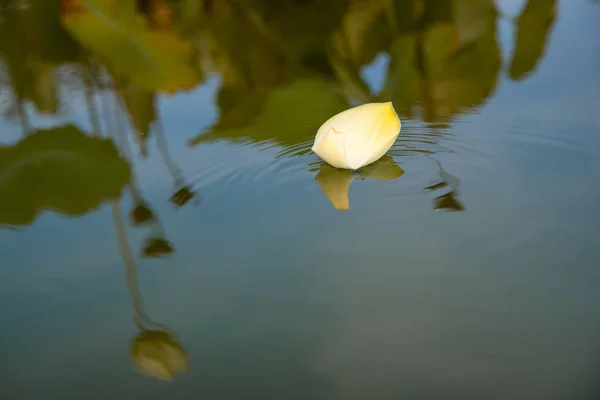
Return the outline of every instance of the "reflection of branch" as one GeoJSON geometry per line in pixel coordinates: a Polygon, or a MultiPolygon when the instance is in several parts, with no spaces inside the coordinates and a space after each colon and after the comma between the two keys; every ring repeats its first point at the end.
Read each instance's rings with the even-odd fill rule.
{"type": "Polygon", "coordinates": [[[125,266],[126,278],[127,285],[131,296],[134,312],[134,320],[139,329],[143,331],[149,331],[158,330],[169,333],[170,335],[175,336],[169,328],[162,324],[152,321],[147,315],[143,306],[143,300],[139,289],[137,268],[135,264],[132,252],[127,240],[127,236],[118,202],[112,202],[112,213],[119,246],[119,251],[125,266]]]}
{"type": "Polygon", "coordinates": [[[12,86],[15,99],[15,103],[19,117],[20,121],[21,129],[22,127],[23,136],[27,136],[31,130],[27,113],[18,93],[16,87],[16,82],[10,73],[8,74],[8,82],[11,88],[12,86]]]}
{"type": "Polygon", "coordinates": [[[100,100],[102,109],[103,117],[105,124],[106,132],[114,138],[114,134],[115,126],[113,123],[113,114],[111,108],[110,101],[110,95],[108,94],[103,95],[100,92],[100,100]]]}
{"type": "MultiPolygon", "coordinates": [[[[176,192],[172,195],[170,201],[179,207],[183,206],[197,195],[190,185],[186,184],[183,172],[169,152],[167,141],[164,132],[160,117],[157,110],[156,120],[153,125],[156,138],[156,143],[162,158],[167,168],[171,174],[175,182],[175,188],[176,192]]],[[[199,199],[197,196],[195,205],[199,205],[199,199]]]]}
{"type": "Polygon", "coordinates": [[[95,98],[95,84],[91,78],[91,74],[93,74],[92,65],[88,63],[88,70],[84,73],[85,89],[85,96],[89,114],[90,120],[94,135],[99,136],[103,136],[100,125],[100,121],[95,98]]]}
{"type": "Polygon", "coordinates": [[[169,171],[173,177],[175,181],[176,186],[182,186],[185,184],[184,179],[183,172],[169,152],[168,145],[164,133],[163,127],[157,110],[156,122],[155,120],[154,125],[154,129],[156,137],[156,143],[162,158],[169,171]]]}
{"type": "MultiPolygon", "coordinates": [[[[132,213],[132,218],[134,223],[142,223],[156,220],[154,214],[147,205],[138,188],[133,161],[131,149],[126,134],[127,129],[126,122],[126,118],[124,112],[124,104],[118,93],[113,90],[116,105],[114,110],[115,118],[115,126],[113,131],[113,139],[120,149],[124,157],[129,161],[132,166],[132,171],[130,181],[128,186],[132,196],[137,204],[132,213]]],[[[107,100],[104,112],[110,114],[107,100]]]]}
{"type": "Polygon", "coordinates": [[[31,130],[27,113],[20,99],[17,99],[17,108],[24,137],[25,135],[26,137],[31,130]]]}
{"type": "MultiPolygon", "coordinates": [[[[116,104],[115,111],[116,128],[115,131],[115,138],[125,157],[133,165],[132,151],[131,150],[126,133],[126,121],[124,113],[124,105],[122,100],[116,91],[114,95],[116,104]]],[[[132,173],[131,180],[129,186],[133,196],[138,203],[144,203],[143,199],[137,187],[134,170],[132,173]]]]}
{"type": "Polygon", "coordinates": [[[119,245],[119,250],[124,263],[125,264],[127,285],[131,295],[135,316],[135,321],[139,328],[146,331],[153,323],[146,314],[143,308],[143,301],[139,290],[138,281],[137,268],[134,261],[131,249],[127,241],[126,233],[120,209],[117,203],[113,201],[112,206],[112,212],[119,245]]]}

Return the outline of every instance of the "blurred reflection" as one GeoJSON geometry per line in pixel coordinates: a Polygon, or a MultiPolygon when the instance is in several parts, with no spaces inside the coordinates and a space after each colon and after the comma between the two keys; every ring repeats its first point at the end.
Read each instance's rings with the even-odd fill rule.
{"type": "Polygon", "coordinates": [[[360,169],[355,172],[348,170],[335,168],[323,162],[315,179],[323,192],[337,210],[349,210],[349,190],[351,182],[357,177],[363,180],[367,179],[378,180],[393,180],[398,178],[405,173],[394,161],[392,157],[385,156],[376,162],[360,169]]]}
{"type": "MultiPolygon", "coordinates": [[[[498,14],[493,0],[455,0],[451,2],[425,1],[423,7],[411,7],[411,13],[405,16],[404,26],[412,26],[408,31],[395,37],[390,47],[391,63],[382,97],[393,101],[399,113],[411,117],[415,117],[415,107],[420,103],[420,115],[425,121],[434,122],[439,121],[444,122],[459,114],[472,111],[473,107],[480,106],[493,91],[496,86],[501,65],[501,53],[496,37],[496,29],[498,14]]],[[[401,4],[414,4],[404,0],[401,4]]]]}
{"type": "Polygon", "coordinates": [[[144,310],[142,297],[139,288],[137,270],[130,247],[127,241],[126,233],[118,203],[113,203],[112,207],[114,224],[116,229],[120,252],[125,266],[127,284],[131,295],[134,311],[134,320],[139,330],[132,340],[130,351],[131,361],[137,372],[163,380],[172,380],[175,374],[186,372],[188,365],[187,355],[183,347],[179,344],[176,334],[167,327],[151,320],[144,310]]]}
{"type": "Polygon", "coordinates": [[[147,204],[142,200],[137,191],[133,191],[134,195],[134,198],[136,198],[136,203],[134,207],[130,213],[130,218],[133,226],[140,226],[155,221],[156,219],[153,212],[147,204]]]}
{"type": "MultiPolygon", "coordinates": [[[[160,120],[156,120],[154,128],[156,135],[157,145],[163,161],[174,180],[175,192],[170,198],[171,203],[178,207],[182,207],[188,203],[195,197],[198,201],[200,199],[196,196],[197,192],[193,190],[192,186],[186,183],[183,172],[175,160],[171,155],[169,151],[168,146],[160,120]]],[[[198,205],[199,201],[195,203],[198,205]]]]}
{"type": "Polygon", "coordinates": [[[145,241],[142,252],[142,256],[146,258],[158,258],[166,256],[174,252],[174,248],[173,244],[166,239],[162,230],[162,226],[158,225],[160,228],[156,232],[151,234],[145,241]]]}
{"type": "Polygon", "coordinates": [[[171,335],[165,331],[155,330],[145,330],[138,333],[132,341],[131,352],[131,358],[136,370],[141,373],[163,380],[172,380],[175,374],[180,373],[187,372],[187,357],[185,351],[181,345],[175,341],[171,335]]]}
{"type": "MultiPolygon", "coordinates": [[[[5,10],[0,26],[0,36],[13,38],[0,43],[0,55],[7,67],[8,80],[15,94],[17,115],[24,101],[30,100],[40,112],[57,114],[61,100],[53,72],[64,63],[86,63],[89,58],[97,59],[122,95],[131,121],[140,139],[145,140],[156,117],[155,101],[158,93],[171,93],[192,88],[201,83],[208,74],[217,73],[223,82],[216,98],[221,117],[205,136],[201,135],[191,143],[218,138],[287,141],[301,138],[277,121],[288,121],[271,110],[281,101],[291,103],[280,108],[309,106],[316,101],[331,108],[319,115],[320,107],[308,108],[305,121],[319,123],[340,108],[368,100],[392,101],[403,116],[419,116],[427,121],[445,121],[482,104],[495,88],[501,66],[501,53],[496,36],[499,15],[494,0],[378,0],[288,1],[258,0],[250,2],[224,2],[185,0],[100,0],[45,2],[18,7],[8,0],[0,0],[5,10]],[[392,57],[382,93],[377,96],[362,79],[361,72],[381,52],[392,57]],[[319,92],[312,92],[297,80],[322,81],[319,92]],[[266,131],[256,125],[281,128],[266,131]]],[[[509,74],[518,80],[533,70],[542,57],[549,30],[556,16],[556,0],[529,0],[517,22],[517,40],[509,74]]],[[[27,116],[20,112],[22,124],[27,125],[27,116]]]]}
{"type": "Polygon", "coordinates": [[[433,160],[438,166],[439,170],[438,174],[440,175],[441,181],[425,188],[425,190],[431,191],[449,188],[449,191],[441,195],[434,198],[434,209],[441,211],[464,211],[464,205],[458,200],[460,181],[458,178],[446,172],[438,160],[433,160]]]}
{"type": "Polygon", "coordinates": [[[45,209],[69,216],[79,216],[97,208],[105,201],[119,198],[131,175],[130,166],[120,155],[112,140],[91,137],[72,125],[65,125],[54,128],[37,130],[22,140],[11,146],[0,147],[0,223],[14,226],[31,224],[45,209]]]}
{"type": "MultiPolygon", "coordinates": [[[[79,105],[65,94],[74,88],[83,93],[94,136],[121,130],[116,124],[130,123],[141,156],[148,156],[147,140],[155,134],[159,152],[175,183],[169,201],[178,208],[200,198],[185,180],[182,171],[169,151],[159,116],[157,98],[195,88],[210,75],[218,75],[220,84],[215,98],[219,113],[217,122],[188,141],[189,146],[220,140],[275,144],[287,158],[310,150],[300,147],[309,142],[322,122],[341,110],[366,101],[391,101],[402,118],[451,126],[452,120],[483,105],[495,90],[503,62],[497,28],[500,16],[494,0],[376,0],[286,1],[106,0],[23,2],[1,0],[0,37],[9,39],[0,41],[0,89],[8,98],[1,114],[22,126],[22,132],[38,138],[32,112],[56,117],[79,105]],[[389,67],[376,73],[383,79],[381,90],[372,89],[363,76],[363,70],[382,54],[389,56],[389,67]],[[116,110],[110,112],[106,93],[112,93],[116,110]],[[104,112],[100,114],[96,101],[99,95],[104,112]]],[[[41,150],[19,146],[20,155],[0,157],[0,206],[1,223],[12,225],[31,223],[36,211],[45,207],[74,214],[93,207],[103,198],[119,196],[127,168],[112,159],[104,141],[81,140],[90,159],[98,158],[98,168],[115,164],[90,188],[78,180],[84,175],[69,176],[78,167],[70,165],[51,190],[52,176],[40,185],[25,166],[46,148],[71,154],[69,139],[63,139],[60,128],[49,129],[55,140],[40,142],[41,150]],[[108,160],[100,163],[103,152],[108,160]]],[[[515,46],[507,73],[517,81],[533,74],[542,59],[557,12],[556,0],[529,0],[516,22],[515,46]]],[[[337,207],[347,209],[349,180],[324,171],[317,180],[337,207]]],[[[130,217],[134,225],[161,225],[132,177],[129,185],[135,201],[130,217]]],[[[158,227],[143,248],[145,256],[165,255],[171,248],[158,227]]],[[[419,139],[401,134],[399,141],[413,152],[433,153],[419,139]]],[[[435,200],[439,209],[460,209],[455,190],[435,200]]],[[[440,140],[432,135],[426,143],[435,145],[440,140]]],[[[131,150],[125,158],[134,160],[131,150]]]]}
{"type": "Polygon", "coordinates": [[[62,29],[58,16],[60,7],[58,2],[50,1],[36,3],[36,7],[19,6],[18,2],[7,0],[0,0],[1,15],[0,23],[0,57],[4,66],[3,71],[8,76],[0,81],[6,81],[10,86],[13,104],[6,116],[18,118],[24,134],[31,131],[30,119],[25,108],[26,102],[31,102],[41,114],[57,114],[60,109],[60,98],[54,71],[62,64],[80,61],[81,47],[69,34],[62,29]]]}
{"type": "Polygon", "coordinates": [[[545,50],[551,28],[554,24],[557,13],[557,7],[556,0],[529,0],[526,5],[521,14],[516,20],[517,28],[517,33],[515,37],[515,48],[510,65],[509,74],[510,78],[516,80],[521,80],[535,69],[545,50]]]}
{"type": "MultiPolygon", "coordinates": [[[[131,224],[135,227],[149,227],[149,232],[142,249],[141,256],[145,258],[158,258],[166,256],[174,252],[174,245],[166,239],[165,230],[163,225],[157,215],[152,209],[148,202],[142,197],[141,192],[138,187],[134,172],[133,171],[128,185],[135,205],[130,213],[131,224]]],[[[115,107],[115,125],[113,135],[119,144],[122,152],[131,158],[131,151],[127,135],[127,127],[124,120],[123,108],[115,107]]],[[[118,102],[119,98],[115,101],[118,102]]]]}

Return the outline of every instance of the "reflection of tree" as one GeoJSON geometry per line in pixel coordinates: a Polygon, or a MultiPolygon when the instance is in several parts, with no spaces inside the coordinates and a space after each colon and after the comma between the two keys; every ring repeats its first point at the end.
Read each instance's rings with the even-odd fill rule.
{"type": "Polygon", "coordinates": [[[343,110],[345,106],[343,98],[331,90],[327,81],[316,79],[298,79],[294,83],[271,92],[261,111],[249,125],[242,127],[222,129],[215,126],[211,132],[196,137],[189,143],[193,145],[198,143],[221,139],[242,140],[257,142],[271,141],[283,145],[294,145],[313,138],[319,124],[331,116],[343,110]]]}
{"type": "Polygon", "coordinates": [[[200,80],[199,72],[192,64],[194,51],[190,43],[182,39],[167,26],[159,24],[149,24],[146,16],[137,12],[136,0],[83,0],[70,7],[63,7],[60,14],[61,22],[73,37],[85,48],[94,54],[112,74],[128,79],[141,89],[148,90],[161,90],[167,92],[173,92],[183,88],[193,88],[200,80]]]}
{"type": "MultiPolygon", "coordinates": [[[[144,152],[151,125],[156,119],[156,97],[158,93],[170,93],[195,86],[209,73],[218,73],[222,83],[217,96],[220,118],[207,134],[194,139],[192,143],[214,139],[273,141],[283,144],[297,144],[304,138],[277,113],[270,112],[274,104],[296,98],[285,107],[307,108],[315,101],[336,105],[326,111],[370,100],[392,101],[402,115],[443,122],[482,104],[495,88],[501,65],[500,49],[496,39],[497,12],[493,0],[367,0],[299,1],[254,0],[250,2],[177,0],[63,0],[61,9],[53,2],[36,3],[23,10],[11,7],[0,25],[2,36],[15,39],[2,42],[1,50],[19,100],[30,99],[43,111],[56,112],[57,92],[53,85],[40,83],[61,63],[78,61],[85,50],[108,71],[121,95],[144,152]],[[391,60],[382,94],[374,95],[360,77],[361,69],[382,52],[389,54],[391,60]],[[302,83],[308,80],[324,82],[320,93],[307,93],[302,83]]],[[[530,0],[518,20],[517,42],[509,73],[516,80],[531,72],[540,61],[556,11],[556,0],[530,0]]],[[[314,107],[302,112],[312,126],[323,118],[319,111],[323,107],[314,107]]],[[[27,115],[18,107],[23,124],[27,125],[27,115]]]]}
{"type": "Polygon", "coordinates": [[[432,7],[415,16],[414,29],[396,38],[390,50],[392,60],[383,96],[392,100],[402,114],[412,116],[414,107],[420,103],[423,120],[428,121],[447,121],[456,115],[481,104],[494,89],[501,64],[499,48],[496,39],[496,25],[497,13],[491,0],[457,0],[452,3],[452,7],[432,7]]]}
{"type": "MultiPolygon", "coordinates": [[[[158,116],[157,97],[195,87],[209,74],[218,74],[221,84],[216,99],[220,114],[217,122],[204,133],[190,140],[189,146],[216,140],[272,142],[285,148],[280,155],[302,154],[320,124],[330,116],[357,102],[391,100],[401,116],[448,125],[457,116],[483,104],[496,88],[502,62],[496,27],[499,17],[494,0],[291,0],[216,1],[176,0],[72,0],[37,2],[15,8],[9,0],[0,0],[0,5],[5,7],[0,23],[0,36],[12,39],[0,41],[0,52],[14,101],[13,114],[19,117],[24,132],[32,131],[24,104],[29,101],[40,112],[56,114],[60,107],[59,82],[55,72],[62,64],[79,64],[84,73],[80,83],[84,89],[94,132],[100,131],[95,99],[99,89],[112,90],[118,99],[117,107],[126,110],[142,154],[147,154],[147,139],[155,131],[159,151],[177,186],[170,202],[183,206],[195,193],[183,180],[183,175],[168,151],[158,116]],[[390,61],[381,93],[373,93],[361,76],[361,72],[380,52],[389,55],[390,61]]],[[[529,0],[516,22],[516,43],[507,74],[518,80],[533,72],[543,56],[550,30],[556,17],[556,0],[529,0]]],[[[132,179],[131,188],[137,203],[134,219],[154,223],[156,218],[132,179]]],[[[147,248],[161,249],[157,241],[147,248]]],[[[448,198],[441,198],[440,204],[450,204],[448,198]]],[[[416,143],[413,151],[422,151],[416,143]]]]}
{"type": "Polygon", "coordinates": [[[4,61],[14,100],[14,108],[18,116],[24,133],[30,132],[29,118],[25,109],[25,103],[29,100],[40,113],[55,114],[59,111],[58,91],[55,70],[60,64],[77,61],[79,49],[76,43],[61,27],[57,17],[59,4],[53,1],[41,2],[34,7],[20,7],[7,0],[0,0],[0,8],[3,14],[0,23],[0,56],[4,61]]]}
{"type": "Polygon", "coordinates": [[[144,310],[142,297],[138,285],[138,274],[131,250],[127,241],[126,233],[118,203],[113,203],[112,207],[114,224],[116,229],[119,246],[119,250],[125,266],[126,278],[127,285],[132,298],[134,313],[134,320],[139,330],[138,334],[132,339],[130,352],[133,365],[138,372],[163,380],[172,380],[175,374],[185,372],[187,368],[187,356],[184,349],[178,342],[176,334],[167,327],[151,320],[144,310]]]}

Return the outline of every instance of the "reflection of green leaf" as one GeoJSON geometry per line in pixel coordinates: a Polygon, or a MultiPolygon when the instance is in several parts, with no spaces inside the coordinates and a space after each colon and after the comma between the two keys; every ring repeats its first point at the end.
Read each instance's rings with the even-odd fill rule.
{"type": "Polygon", "coordinates": [[[329,118],[342,110],[346,107],[346,103],[332,90],[327,82],[315,79],[299,79],[292,84],[272,91],[264,106],[262,113],[246,126],[235,129],[214,129],[208,133],[195,138],[192,143],[220,140],[249,140],[255,142],[272,141],[283,144],[296,144],[314,136],[319,126],[329,118]]]}
{"type": "Polygon", "coordinates": [[[182,39],[173,31],[169,29],[152,30],[146,26],[146,22],[143,16],[137,13],[134,0],[80,0],[80,6],[65,10],[62,15],[62,20],[67,30],[80,42],[95,53],[111,70],[127,78],[141,89],[173,92],[183,88],[191,88],[199,82],[198,72],[192,66],[194,51],[192,45],[182,39]]]}
{"type": "Polygon", "coordinates": [[[350,2],[349,6],[343,18],[343,24],[340,31],[334,37],[334,47],[341,53],[343,58],[349,60],[357,67],[369,63],[376,56],[378,52],[387,47],[391,38],[389,24],[386,22],[385,9],[387,1],[375,0],[350,2]]]}
{"type": "Polygon", "coordinates": [[[64,30],[58,22],[58,2],[52,1],[44,1],[27,8],[23,8],[10,4],[3,7],[0,23],[0,53],[3,57],[12,82],[12,87],[20,101],[31,100],[39,111],[55,114],[58,110],[58,97],[55,82],[55,70],[59,63],[73,61],[78,58],[79,49],[76,44],[64,30]]]}
{"type": "Polygon", "coordinates": [[[127,109],[130,120],[138,135],[138,141],[143,142],[149,137],[151,124],[156,120],[155,97],[156,97],[154,92],[140,89],[132,85],[126,85],[118,87],[123,97],[124,102],[127,109]]]}
{"type": "Polygon", "coordinates": [[[550,31],[556,16],[556,0],[530,0],[517,20],[517,30],[515,48],[512,59],[510,64],[509,75],[511,79],[516,80],[522,79],[534,70],[543,55],[550,31]]]}
{"type": "Polygon", "coordinates": [[[393,100],[394,107],[400,116],[412,117],[413,109],[421,94],[420,87],[421,76],[419,72],[416,60],[417,52],[417,42],[414,35],[403,35],[395,40],[390,51],[391,61],[385,87],[381,95],[381,98],[393,100]]]}
{"type": "Polygon", "coordinates": [[[130,179],[130,170],[128,164],[120,157],[116,148],[111,140],[86,136],[72,125],[38,131],[13,146],[0,147],[0,224],[23,225],[33,222],[39,212],[46,209],[69,215],[80,215],[99,206],[102,201],[119,197],[124,186],[130,179]]]}
{"type": "Polygon", "coordinates": [[[361,67],[371,62],[379,52],[387,47],[391,39],[390,28],[386,20],[386,2],[378,0],[368,0],[360,2],[350,2],[348,7],[342,19],[342,24],[332,37],[332,50],[330,54],[331,64],[347,98],[363,103],[371,100],[368,86],[360,78],[361,67]]]}
{"type": "MultiPolygon", "coordinates": [[[[385,88],[382,94],[382,100],[392,100],[399,113],[410,116],[415,105],[420,103],[425,121],[444,121],[468,109],[482,104],[495,88],[501,64],[500,48],[496,39],[497,13],[494,4],[491,0],[454,0],[452,14],[434,15],[432,20],[424,20],[422,28],[414,33],[403,35],[396,39],[390,54],[392,59],[385,88]]],[[[431,14],[426,9],[425,16],[431,14]]]]}

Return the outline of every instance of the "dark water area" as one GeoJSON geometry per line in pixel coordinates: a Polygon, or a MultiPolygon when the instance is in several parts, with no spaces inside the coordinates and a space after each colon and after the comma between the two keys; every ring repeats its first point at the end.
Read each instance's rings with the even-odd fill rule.
{"type": "Polygon", "coordinates": [[[204,0],[0,0],[0,399],[599,399],[600,393],[600,2],[591,0],[204,0]],[[318,128],[332,115],[359,104],[391,101],[402,122],[401,134],[386,155],[374,164],[355,172],[331,168],[310,150],[318,128]]]}

